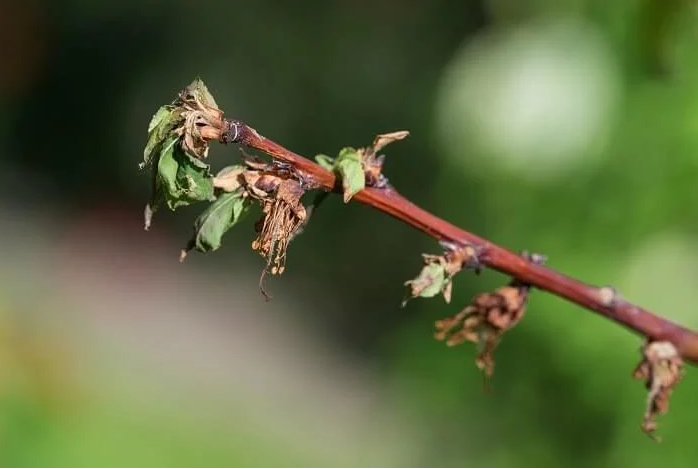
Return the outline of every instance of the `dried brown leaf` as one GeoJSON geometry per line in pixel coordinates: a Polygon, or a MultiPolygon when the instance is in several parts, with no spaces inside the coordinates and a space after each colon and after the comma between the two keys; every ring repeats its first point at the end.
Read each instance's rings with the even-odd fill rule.
{"type": "Polygon", "coordinates": [[[659,415],[663,415],[668,412],[670,394],[683,377],[683,361],[676,348],[670,341],[649,341],[640,349],[643,357],[633,373],[633,379],[645,380],[645,385],[648,390],[647,403],[642,425],[643,431],[658,442],[659,438],[654,435],[657,426],[655,419],[659,415]]]}
{"type": "Polygon", "coordinates": [[[215,188],[218,188],[226,192],[233,192],[240,188],[244,182],[243,172],[245,172],[245,168],[241,166],[231,166],[221,170],[213,179],[213,184],[215,188]]]}
{"type": "MultiPolygon", "coordinates": [[[[486,379],[493,375],[495,365],[493,354],[495,349],[504,333],[517,325],[524,316],[531,286],[513,278],[510,283],[495,290],[477,295],[472,299],[471,303],[456,315],[436,321],[435,326],[435,338],[440,341],[445,341],[448,346],[453,346],[468,342],[479,344],[479,353],[476,359],[476,365],[484,372],[486,379]]],[[[451,250],[450,270],[459,270],[459,265],[464,265],[477,260],[477,251],[464,249],[460,252],[451,250]]],[[[545,257],[523,253],[525,257],[536,262],[543,262],[545,257]]]]}
{"type": "Polygon", "coordinates": [[[382,134],[376,136],[371,147],[358,149],[367,186],[372,187],[382,188],[386,187],[388,183],[387,179],[383,176],[382,171],[383,165],[385,161],[385,155],[378,154],[385,146],[393,142],[403,139],[409,135],[409,131],[398,131],[390,133],[382,134]]]}
{"type": "Polygon", "coordinates": [[[385,155],[377,155],[374,153],[368,152],[365,150],[359,150],[359,155],[361,156],[362,166],[365,177],[366,185],[370,187],[382,188],[387,186],[387,180],[382,173],[383,165],[385,161],[385,155]]]}
{"type": "Polygon", "coordinates": [[[253,186],[257,189],[264,192],[266,194],[272,194],[279,189],[282,182],[282,180],[280,177],[273,174],[260,174],[255,179],[253,186]]]}
{"type": "Polygon", "coordinates": [[[409,135],[409,131],[404,130],[400,131],[391,132],[386,134],[381,134],[376,136],[373,143],[372,148],[374,154],[378,152],[382,149],[387,145],[393,142],[404,139],[409,135]]]}
{"type": "Polygon", "coordinates": [[[436,321],[435,339],[446,342],[448,346],[454,346],[466,342],[479,343],[481,349],[476,361],[477,366],[484,371],[487,378],[493,374],[494,366],[493,353],[502,335],[508,330],[514,327],[521,319],[525,312],[529,289],[527,286],[510,284],[494,291],[480,294],[473,298],[471,303],[455,316],[436,321]]]}

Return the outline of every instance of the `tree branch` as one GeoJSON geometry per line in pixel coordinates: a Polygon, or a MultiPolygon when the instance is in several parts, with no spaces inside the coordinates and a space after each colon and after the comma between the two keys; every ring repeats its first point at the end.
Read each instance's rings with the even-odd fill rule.
{"type": "MultiPolygon", "coordinates": [[[[668,341],[674,344],[681,356],[686,360],[698,365],[698,334],[623,299],[610,287],[596,287],[567,276],[552,269],[534,262],[454,225],[417,206],[398,193],[394,188],[388,186],[384,188],[366,188],[355,195],[353,199],[392,216],[438,240],[460,246],[470,245],[478,249],[479,261],[485,266],[560,297],[601,315],[653,341],[668,341]]],[[[204,138],[225,143],[238,143],[265,153],[278,160],[292,165],[301,178],[311,187],[328,191],[341,191],[334,174],[308,159],[301,156],[262,136],[242,121],[225,121],[223,132],[213,127],[203,127],[199,130],[204,138]]]]}

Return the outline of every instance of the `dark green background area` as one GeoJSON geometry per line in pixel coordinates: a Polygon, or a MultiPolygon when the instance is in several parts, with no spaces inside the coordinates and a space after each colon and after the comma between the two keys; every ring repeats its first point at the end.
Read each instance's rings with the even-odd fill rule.
{"type": "MultiPolygon", "coordinates": [[[[233,229],[218,252],[204,256],[192,253],[182,266],[176,260],[203,205],[156,213],[153,231],[142,232],[142,210],[149,196],[149,179],[138,171],[150,116],[196,76],[201,76],[228,117],[242,119],[270,138],[303,155],[334,154],[344,146],[366,146],[376,134],[409,128],[411,136],[386,148],[389,182],[416,203],[473,232],[513,249],[547,253],[550,265],[591,283],[614,285],[625,296],[690,327],[698,327],[695,287],[698,282],[698,19],[694,2],[648,0],[490,1],[270,1],[9,0],[0,5],[0,371],[0,465],[115,466],[359,465],[390,466],[688,466],[698,461],[694,430],[698,417],[695,372],[691,368],[672,398],[671,412],[660,420],[660,446],[639,431],[646,398],[642,384],[631,380],[641,340],[605,320],[546,294],[533,292],[525,320],[507,335],[498,352],[492,393],[484,394],[471,345],[449,349],[432,339],[434,320],[457,312],[474,295],[508,281],[496,272],[455,277],[453,301],[417,299],[402,310],[403,282],[419,273],[421,252],[438,253],[438,244],[379,212],[332,196],[289,250],[285,275],[266,284],[275,300],[265,304],[256,286],[264,261],[250,251],[255,214],[233,229]],[[618,92],[604,140],[580,152],[575,168],[542,181],[504,170],[476,139],[454,146],[443,135],[478,132],[440,119],[449,67],[482,37],[569,16],[595,29],[612,57],[618,92]],[[314,344],[306,359],[285,360],[308,342],[314,344]],[[460,159],[482,163],[484,169],[470,172],[460,159]],[[210,343],[234,344],[225,353],[210,343]],[[349,411],[359,401],[366,414],[349,411]]],[[[230,163],[238,149],[213,147],[210,159],[215,168],[230,163]]]]}

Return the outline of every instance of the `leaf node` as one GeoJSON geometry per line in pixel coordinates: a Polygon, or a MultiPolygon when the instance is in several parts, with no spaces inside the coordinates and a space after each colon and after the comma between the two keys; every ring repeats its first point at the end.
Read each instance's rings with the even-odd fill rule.
{"type": "Polygon", "coordinates": [[[385,188],[389,183],[382,173],[382,169],[385,159],[385,155],[379,155],[378,152],[391,142],[401,140],[409,135],[409,131],[397,131],[389,133],[377,135],[374,140],[372,146],[358,149],[347,147],[343,148],[335,159],[323,154],[316,155],[315,160],[322,167],[338,174],[342,184],[344,202],[348,203],[355,194],[367,187],[385,188]]]}

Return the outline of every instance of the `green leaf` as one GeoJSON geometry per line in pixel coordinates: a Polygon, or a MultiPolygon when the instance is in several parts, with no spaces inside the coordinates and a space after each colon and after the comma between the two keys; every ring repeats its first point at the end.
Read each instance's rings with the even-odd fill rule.
{"type": "Polygon", "coordinates": [[[172,110],[170,105],[165,105],[160,107],[156,113],[152,117],[148,127],[148,134],[149,134],[165,120],[171,114],[172,110]]]}
{"type": "Polygon", "coordinates": [[[171,195],[175,195],[179,193],[177,182],[178,163],[174,156],[174,150],[179,138],[175,137],[171,137],[164,143],[158,159],[157,168],[158,181],[163,189],[165,194],[171,195]]]}
{"type": "Polygon", "coordinates": [[[185,206],[195,202],[213,200],[214,194],[213,178],[209,170],[209,165],[204,164],[198,159],[187,154],[182,150],[180,144],[174,148],[173,157],[177,166],[175,182],[173,189],[164,193],[169,207],[173,210],[181,206],[185,206]]]}
{"type": "Polygon", "coordinates": [[[418,296],[426,298],[435,296],[440,293],[446,282],[446,276],[444,268],[441,264],[430,264],[425,266],[417,280],[419,284],[420,288],[418,296]]]}
{"type": "Polygon", "coordinates": [[[173,136],[166,140],[159,155],[157,166],[158,181],[163,187],[165,194],[177,194],[179,190],[177,186],[177,181],[178,163],[174,156],[174,150],[178,140],[177,136],[173,136]]]}
{"type": "Polygon", "coordinates": [[[219,196],[197,219],[194,224],[195,234],[188,244],[187,250],[195,249],[201,252],[216,251],[221,245],[223,236],[229,229],[240,221],[246,213],[251,204],[251,200],[245,197],[242,191],[230,192],[232,193],[223,192],[219,196]]]}
{"type": "Polygon", "coordinates": [[[322,167],[330,171],[334,171],[334,166],[335,164],[334,159],[326,155],[322,154],[319,154],[315,156],[315,161],[322,167]]]}
{"type": "Polygon", "coordinates": [[[186,199],[190,201],[197,201],[214,200],[214,195],[213,177],[210,171],[210,165],[204,163],[199,159],[188,154],[178,147],[175,155],[179,160],[178,181],[186,199]]]}
{"type": "Polygon", "coordinates": [[[159,178],[158,170],[154,169],[151,173],[151,198],[144,210],[144,229],[148,231],[152,223],[152,219],[154,214],[157,210],[164,199],[164,195],[159,178]]]}
{"type": "Polygon", "coordinates": [[[152,214],[159,198],[164,198],[171,210],[200,201],[213,200],[214,196],[213,178],[209,170],[209,166],[184,152],[179,144],[179,137],[172,136],[165,141],[159,156],[157,168],[157,175],[153,197],[154,199],[149,206],[152,214]]]}
{"type": "Polygon", "coordinates": [[[341,179],[344,190],[343,199],[346,204],[351,198],[365,187],[365,176],[360,154],[354,148],[346,147],[341,150],[336,160],[336,167],[341,179]]]}
{"type": "Polygon", "coordinates": [[[425,298],[433,297],[443,291],[450,296],[449,290],[451,281],[445,270],[445,266],[437,262],[426,264],[416,278],[405,282],[405,286],[409,286],[409,293],[407,297],[403,302],[403,307],[409,299],[420,297],[425,298]]]}
{"type": "Polygon", "coordinates": [[[165,145],[169,135],[176,127],[180,120],[180,112],[170,105],[166,105],[161,107],[152,118],[149,124],[148,129],[149,137],[146,146],[144,150],[143,161],[139,166],[141,170],[150,165],[153,159],[153,155],[157,154],[158,147],[165,145]]]}

